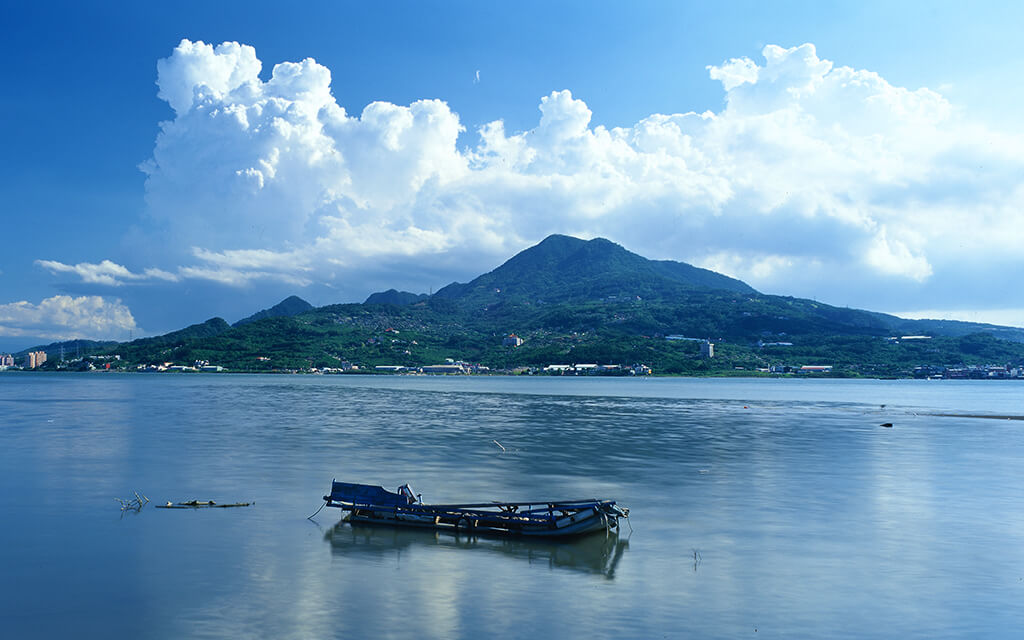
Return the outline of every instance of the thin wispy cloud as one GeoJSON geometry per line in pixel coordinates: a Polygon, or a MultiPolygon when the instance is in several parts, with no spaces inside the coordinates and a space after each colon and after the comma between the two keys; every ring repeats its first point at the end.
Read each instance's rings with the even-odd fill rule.
{"type": "Polygon", "coordinates": [[[302,252],[288,253],[258,249],[215,252],[199,248],[193,248],[193,256],[201,261],[199,265],[181,266],[173,273],[154,268],[148,268],[138,273],[107,259],[98,263],[79,263],[71,265],[52,260],[37,260],[36,264],[54,274],[68,273],[78,276],[83,283],[116,287],[132,284],[152,283],[157,281],[176,282],[191,279],[212,281],[232,286],[246,286],[258,281],[274,280],[302,287],[310,284],[311,280],[295,275],[311,268],[302,266],[307,259],[302,252]]]}
{"type": "Polygon", "coordinates": [[[123,266],[108,260],[103,260],[99,263],[90,263],[84,262],[73,265],[64,264],[57,260],[36,260],[37,265],[55,274],[68,273],[79,276],[82,282],[93,284],[113,286],[121,286],[127,283],[157,280],[175,282],[180,279],[178,275],[155,268],[148,268],[141,272],[133,272],[123,266]]]}

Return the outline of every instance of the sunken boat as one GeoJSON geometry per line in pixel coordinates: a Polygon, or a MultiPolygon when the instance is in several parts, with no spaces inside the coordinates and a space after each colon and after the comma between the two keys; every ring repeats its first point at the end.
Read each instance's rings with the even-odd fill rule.
{"type": "Polygon", "coordinates": [[[329,495],[324,496],[325,506],[338,508],[348,513],[347,518],[350,522],[452,530],[458,533],[546,537],[575,537],[603,531],[607,533],[618,530],[620,518],[628,518],[629,509],[618,505],[612,500],[591,499],[579,500],[540,500],[511,502],[495,501],[480,503],[440,504],[424,504],[420,496],[414,493],[408,484],[400,486],[394,493],[379,486],[339,482],[334,480],[329,495]]]}

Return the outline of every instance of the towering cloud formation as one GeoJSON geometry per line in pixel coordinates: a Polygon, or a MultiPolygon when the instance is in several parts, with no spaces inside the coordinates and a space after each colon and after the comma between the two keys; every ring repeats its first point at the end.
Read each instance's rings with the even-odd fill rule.
{"type": "Polygon", "coordinates": [[[78,338],[127,340],[130,331],[139,331],[131,312],[118,300],[110,301],[98,296],[84,296],[76,297],[60,295],[42,300],[38,305],[23,301],[0,305],[0,336],[28,336],[47,339],[62,340],[78,338]]]}
{"type": "MultiPolygon", "coordinates": [[[[944,269],[983,269],[976,250],[985,246],[988,258],[1018,251],[1024,215],[1014,204],[1023,191],[1022,140],[966,124],[940,94],[892,86],[875,73],[838,66],[819,58],[813,45],[764,47],[762,63],[741,57],[707,69],[725,90],[726,106],[720,113],[653,114],[628,127],[593,126],[588,105],[565,90],[541,97],[539,124],[526,132],[508,132],[500,120],[465,134],[448,103],[426,99],[404,106],[376,101],[352,116],[334,101],[329,70],[311,59],[276,65],[265,82],[254,48],[234,42],[214,46],[185,40],[158,67],[159,95],[173,107],[175,118],[162,124],[152,159],[144,164],[149,214],[163,225],[171,241],[191,248],[190,260],[173,275],[241,285],[255,278],[276,278],[299,284],[331,280],[367,256],[383,267],[426,256],[454,258],[469,252],[498,260],[552,232],[610,237],[645,255],[683,259],[747,279],[761,288],[801,294],[800,282],[848,283],[852,272],[864,273],[873,283],[920,285],[944,269]]],[[[75,265],[77,271],[116,277],[115,269],[75,265]]],[[[166,271],[131,273],[131,277],[172,278],[166,271]]]]}
{"type": "MultiPolygon", "coordinates": [[[[152,215],[168,224],[186,243],[203,248],[298,250],[287,264],[302,267],[331,255],[435,252],[451,244],[445,212],[420,212],[417,202],[467,175],[467,160],[455,148],[461,128],[458,118],[441,100],[421,100],[406,107],[380,102],[369,104],[358,118],[349,117],[331,96],[329,70],[312,60],[276,65],[267,83],[259,79],[261,65],[251,47],[229,42],[213,47],[183,40],[171,57],[158,63],[159,93],[176,111],[175,120],[163,124],[152,160],[145,164],[147,197],[152,215]]],[[[219,266],[242,263],[252,267],[257,254],[233,252],[219,254],[197,251],[197,256],[219,266]]]]}

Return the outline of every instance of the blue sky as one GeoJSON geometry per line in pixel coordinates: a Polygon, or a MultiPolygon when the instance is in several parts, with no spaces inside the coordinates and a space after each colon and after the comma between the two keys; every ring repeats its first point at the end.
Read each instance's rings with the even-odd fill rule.
{"type": "Polygon", "coordinates": [[[294,293],[315,304],[360,301],[372,291],[395,287],[419,292],[476,276],[551,233],[607,237],[647,257],[687,261],[743,278],[761,291],[916,316],[949,317],[1024,326],[1024,302],[1017,286],[1024,236],[1024,134],[1019,117],[1022,57],[1015,40],[1024,11],[1017,3],[727,3],[313,3],[296,10],[273,3],[45,3],[7,7],[0,31],[0,54],[8,61],[0,101],[3,152],[0,156],[0,351],[68,337],[124,339],[168,331],[218,315],[232,322],[294,293]]]}

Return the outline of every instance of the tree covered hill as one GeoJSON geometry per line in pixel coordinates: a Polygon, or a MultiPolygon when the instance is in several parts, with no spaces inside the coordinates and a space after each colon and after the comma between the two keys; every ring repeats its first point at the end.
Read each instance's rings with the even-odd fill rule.
{"type": "Polygon", "coordinates": [[[127,363],[193,362],[200,359],[237,370],[278,370],[335,367],[341,364],[417,366],[442,362],[447,358],[475,362],[496,368],[584,362],[625,364],[644,363],[661,372],[700,373],[783,364],[828,364],[873,374],[906,373],[914,366],[1024,362],[1024,329],[945,321],[907,320],[881,313],[836,307],[810,300],[763,294],[738,280],[678,262],[648,260],[604,239],[585,240],[553,235],[466,284],[453,283],[429,297],[392,290],[372,295],[364,304],[343,304],[314,308],[294,297],[231,327],[218,317],[170,334],[107,347],[106,353],[119,353],[127,363]],[[699,359],[698,342],[668,338],[678,336],[715,341],[716,357],[711,361],[699,359]],[[526,342],[517,348],[503,345],[503,338],[513,331],[526,342]],[[933,336],[930,340],[890,340],[909,333],[933,336]]]}
{"type": "Polygon", "coordinates": [[[1006,341],[984,334],[901,341],[866,332],[838,334],[806,332],[761,338],[707,334],[716,344],[716,357],[710,361],[699,358],[699,342],[667,339],[669,334],[637,331],[638,321],[621,321],[631,314],[656,324],[659,314],[672,318],[679,311],[657,303],[558,305],[541,309],[521,307],[514,325],[509,317],[434,309],[430,302],[404,306],[352,304],[323,307],[299,316],[269,318],[207,336],[149,345],[145,350],[130,344],[111,349],[130,362],[191,362],[203,359],[235,370],[256,371],[289,370],[357,364],[365,368],[377,365],[419,366],[443,362],[446,357],[499,368],[579,363],[624,364],[645,363],[660,373],[703,374],[780,365],[828,364],[871,375],[905,375],[918,365],[985,364],[996,362],[1024,362],[1024,344],[1006,341]],[[517,348],[503,345],[503,338],[512,331],[526,340],[517,348]]]}
{"type": "Polygon", "coordinates": [[[383,304],[406,305],[421,301],[427,298],[428,294],[418,294],[392,289],[382,292],[377,292],[370,295],[364,302],[364,304],[383,304]]]}
{"type": "Polygon", "coordinates": [[[120,355],[129,362],[137,362],[154,363],[174,360],[176,355],[184,345],[197,342],[214,337],[230,330],[231,326],[224,320],[218,317],[160,336],[139,339],[119,345],[108,351],[120,355]]]}
{"type": "Polygon", "coordinates": [[[544,304],[584,302],[600,299],[615,299],[674,300],[698,291],[724,291],[754,294],[755,290],[741,281],[680,262],[648,260],[602,238],[586,241],[567,236],[552,235],[537,245],[521,252],[494,270],[465,284],[453,283],[438,291],[434,297],[451,300],[461,309],[482,308],[511,301],[544,304]]]}
{"type": "Polygon", "coordinates": [[[285,317],[297,315],[311,310],[315,307],[301,298],[293,295],[274,306],[257,312],[252,315],[235,322],[233,326],[238,326],[266,318],[275,317],[285,317]]]}

